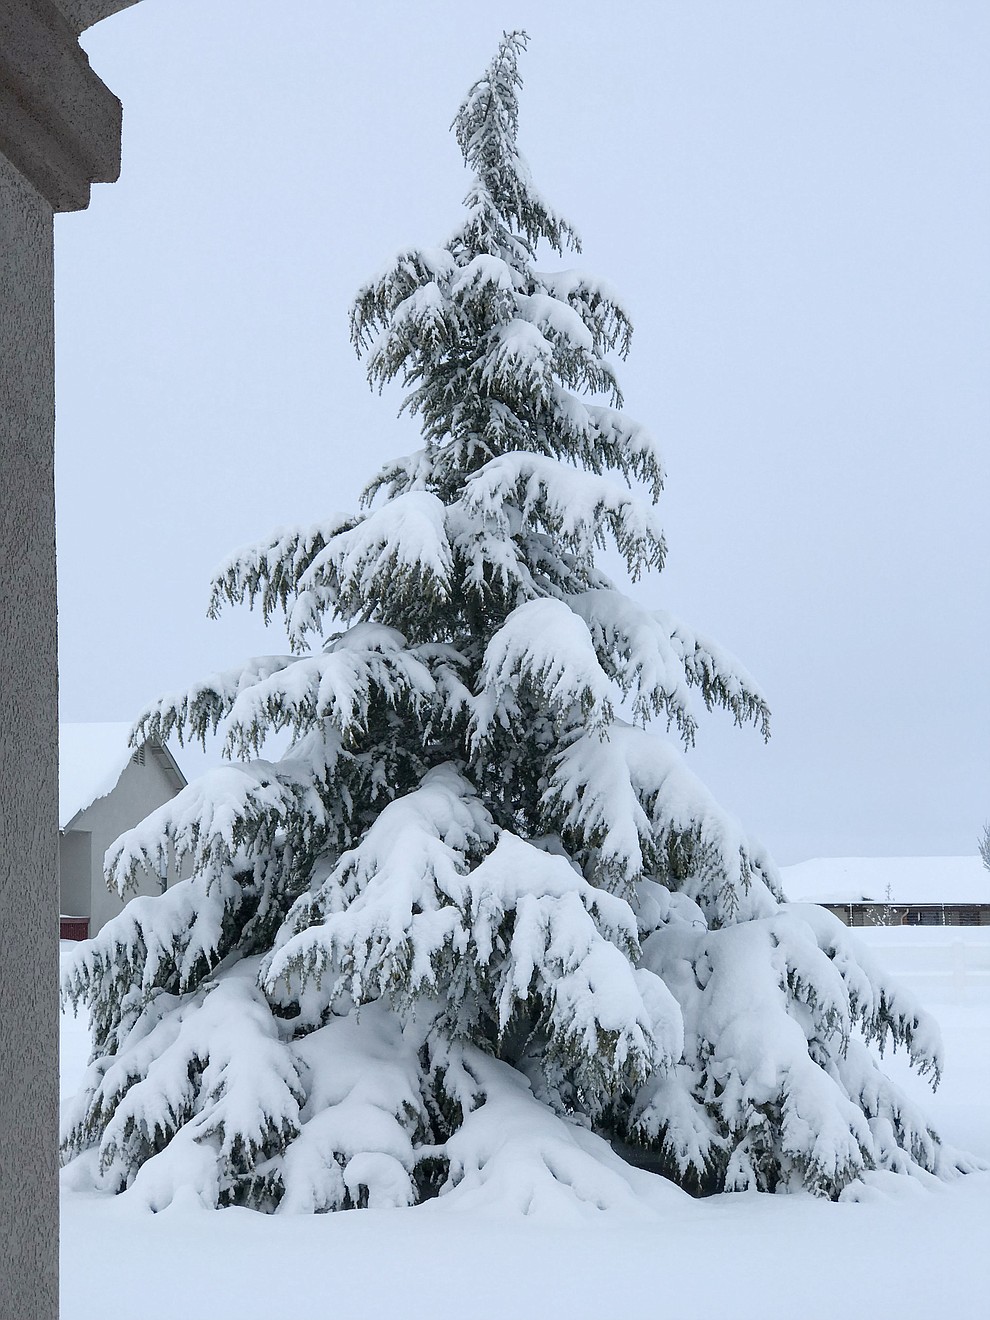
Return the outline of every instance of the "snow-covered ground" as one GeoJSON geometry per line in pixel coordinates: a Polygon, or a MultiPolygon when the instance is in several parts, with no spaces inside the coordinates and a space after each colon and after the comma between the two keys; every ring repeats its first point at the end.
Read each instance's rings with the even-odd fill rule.
{"type": "MultiPolygon", "coordinates": [[[[247,1210],[208,1211],[179,1201],[158,1215],[132,1208],[127,1199],[62,1192],[62,1320],[206,1320],[264,1320],[277,1314],[345,1315],[357,1320],[535,1319],[606,1320],[627,1315],[822,1320],[844,1315],[882,1320],[976,1319],[987,1312],[985,1236],[990,1220],[990,1171],[943,1185],[885,1176],[856,1202],[823,1203],[808,1196],[729,1195],[696,1202],[671,1188],[636,1216],[593,1211],[568,1223],[495,1211],[473,1217],[445,1212],[442,1199],[414,1210],[356,1211],[313,1217],[266,1217],[247,1210]]],[[[859,932],[890,969],[917,992],[941,1023],[946,1049],[946,1076],[934,1097],[895,1057],[889,1066],[927,1109],[945,1141],[990,1162],[990,929],[942,928],[869,929],[859,932]]],[[[62,1030],[62,1094],[71,1094],[87,1056],[86,1024],[65,1015],[62,1030]]]]}

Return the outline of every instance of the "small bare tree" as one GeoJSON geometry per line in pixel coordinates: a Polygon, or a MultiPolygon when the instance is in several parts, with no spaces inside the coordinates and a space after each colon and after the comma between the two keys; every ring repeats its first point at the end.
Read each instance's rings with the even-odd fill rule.
{"type": "Polygon", "coordinates": [[[990,823],[986,823],[984,827],[982,835],[979,842],[979,852],[984,865],[990,871],[990,823]]]}
{"type": "Polygon", "coordinates": [[[892,900],[892,886],[888,883],[885,890],[884,903],[880,906],[876,906],[870,910],[869,919],[872,925],[885,927],[897,924],[897,915],[892,900]]]}

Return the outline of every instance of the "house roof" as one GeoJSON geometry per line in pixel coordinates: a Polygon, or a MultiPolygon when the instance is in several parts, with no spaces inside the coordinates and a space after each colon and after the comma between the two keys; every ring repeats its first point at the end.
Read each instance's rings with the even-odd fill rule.
{"type": "Polygon", "coordinates": [[[781,868],[783,889],[788,899],[797,902],[838,903],[885,902],[889,890],[890,901],[903,904],[990,903],[990,875],[978,855],[953,857],[821,858],[781,868]]]}
{"type": "MultiPolygon", "coordinates": [[[[134,752],[128,741],[132,725],[124,723],[59,723],[59,829],[65,828],[77,814],[113,790],[134,752]]],[[[184,786],[185,780],[167,749],[154,743],[151,748],[160,757],[163,767],[178,789],[184,786]]]]}

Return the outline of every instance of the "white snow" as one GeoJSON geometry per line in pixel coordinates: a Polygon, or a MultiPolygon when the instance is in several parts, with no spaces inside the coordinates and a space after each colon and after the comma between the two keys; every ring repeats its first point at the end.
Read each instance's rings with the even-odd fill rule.
{"type": "Polygon", "coordinates": [[[650,566],[661,567],[665,549],[661,523],[654,508],[612,479],[570,467],[554,458],[518,450],[492,459],[467,479],[463,501],[469,513],[493,521],[507,536],[511,529],[507,508],[514,508],[528,526],[537,518],[548,531],[579,556],[590,556],[602,539],[602,530],[606,525],[635,575],[650,566]]]}
{"type": "Polygon", "coordinates": [[[375,590],[381,576],[409,573],[432,580],[444,594],[449,588],[451,557],[444,527],[444,504],[434,495],[425,491],[411,491],[400,495],[371,512],[354,526],[331,537],[300,579],[301,588],[328,586],[336,593],[334,599],[346,613],[347,602],[361,600],[375,590]]]}
{"type": "Polygon", "coordinates": [[[129,745],[130,723],[59,723],[59,829],[64,828],[76,814],[113,790],[132,755],[132,749],[129,745]]]}
{"type": "Polygon", "coordinates": [[[925,904],[934,903],[990,903],[990,876],[979,856],[943,857],[839,858],[814,859],[780,869],[783,891],[791,902],[842,903],[865,901],[884,902],[888,895],[893,903],[925,904]]]}
{"type": "Polygon", "coordinates": [[[567,712],[578,702],[589,726],[603,729],[612,717],[611,687],[598,659],[588,627],[582,619],[561,601],[546,598],[530,601],[516,608],[491,638],[486,649],[481,674],[483,689],[475,704],[476,739],[483,740],[495,722],[506,727],[519,713],[517,698],[519,686],[526,680],[539,690],[548,711],[556,716],[567,712]]]}
{"type": "MultiPolygon", "coordinates": [[[[498,1105],[480,1108],[470,1149],[485,1145],[487,1178],[466,1171],[458,1193],[412,1209],[373,1209],[325,1215],[204,1210],[190,1197],[152,1215],[136,1198],[116,1198],[62,1188],[62,1320],[173,1320],[176,1314],[238,1320],[281,1314],[320,1314],[327,1309],[366,1320],[441,1320],[511,1314],[515,1320],[601,1320],[624,1314],[730,1316],[738,1320],[832,1320],[841,1314],[883,1320],[926,1320],[939,1315],[975,1320],[985,1308],[985,1235],[990,1216],[990,1172],[976,1172],[948,1183],[875,1174],[857,1202],[826,1203],[804,1194],[781,1196],[739,1193],[696,1202],[670,1185],[616,1163],[580,1213],[563,1214],[560,1198],[543,1199],[541,1185],[519,1186],[513,1170],[534,1166],[520,1151],[534,1139],[551,1152],[557,1178],[564,1169],[578,1186],[585,1174],[581,1129],[570,1144],[534,1130],[525,1090],[500,1092],[498,1105]]],[[[950,1143],[990,1159],[990,1051],[990,929],[865,929],[873,954],[938,1016],[945,1044],[946,1073],[936,1095],[905,1066],[901,1051],[884,1064],[950,1143]]],[[[62,1095],[72,1094],[84,1064],[87,1026],[68,1012],[62,1019],[62,1095]]],[[[403,1170],[351,1170],[383,1186],[403,1170]]]]}

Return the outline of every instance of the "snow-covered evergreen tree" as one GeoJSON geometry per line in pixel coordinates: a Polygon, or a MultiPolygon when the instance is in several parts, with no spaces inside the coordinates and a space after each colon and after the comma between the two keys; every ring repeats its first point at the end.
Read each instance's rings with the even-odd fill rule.
{"type": "Polygon", "coordinates": [[[352,336],[374,386],[400,381],[425,443],[371,480],[363,512],[284,530],[231,558],[213,582],[213,612],[229,601],[284,615],[291,652],[254,659],[156,703],[139,718],[134,738],[202,737],[223,727],[231,765],[210,772],[121,838],[107,856],[108,877],[125,893],[139,866],[173,849],[193,873],[159,897],[135,899],[70,961],[63,992],[91,1008],[96,1048],[83,1088],[64,1124],[69,1168],[113,1192],[131,1188],[155,1208],[190,1186],[207,1203],[309,1211],[503,1195],[528,1208],[556,1196],[610,1206],[652,1180],[632,1163],[660,1169],[689,1191],[804,1186],[833,1197],[869,1169],[944,1168],[937,1137],[878,1067],[868,1042],[903,1044],[921,1070],[939,1074],[937,1031],[908,997],[887,985],[840,923],[820,909],[783,904],[772,862],[716,804],[668,738],[646,730],[653,716],[691,745],[695,698],[767,733],[768,709],[753,681],[723,650],[665,612],[638,605],[595,566],[596,548],[613,541],[633,576],[662,566],[666,547],[655,507],[664,475],[650,436],[624,415],[610,353],[626,354],[632,327],[609,286],[573,270],[540,270],[536,249],[578,249],[574,229],[538,195],[517,146],[520,33],[509,34],[458,110],[455,135],[472,177],[464,221],[444,246],[407,250],[356,296],[352,336]],[[260,758],[266,735],[289,729],[294,741],[279,761],[260,758]]]}

